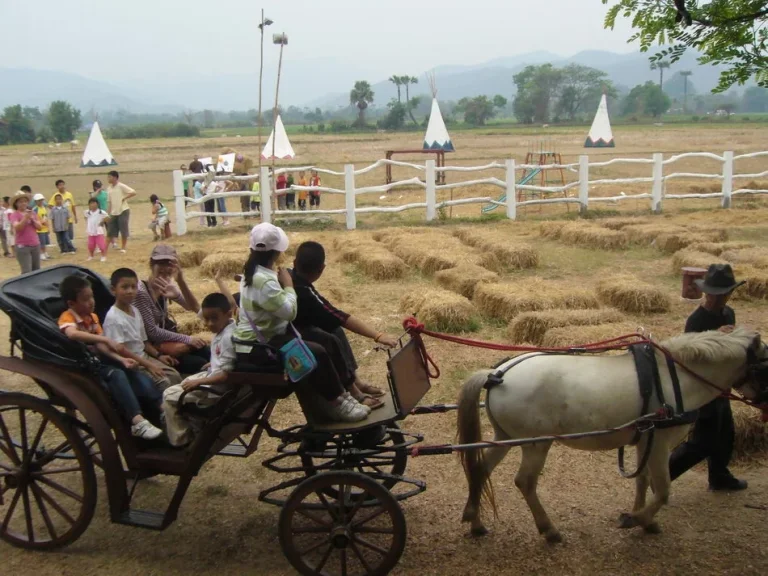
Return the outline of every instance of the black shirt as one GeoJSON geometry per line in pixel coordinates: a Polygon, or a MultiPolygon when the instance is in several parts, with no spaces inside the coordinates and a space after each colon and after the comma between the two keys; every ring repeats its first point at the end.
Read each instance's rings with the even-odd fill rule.
{"type": "Polygon", "coordinates": [[[307,282],[292,270],[290,270],[297,298],[297,314],[294,324],[298,327],[316,327],[328,332],[332,332],[345,325],[350,315],[336,308],[317,291],[312,284],[307,282]]]}
{"type": "Polygon", "coordinates": [[[701,306],[690,315],[686,322],[685,328],[685,332],[703,332],[712,330],[716,330],[724,326],[735,325],[735,314],[733,309],[726,305],[720,312],[713,312],[701,306]]]}

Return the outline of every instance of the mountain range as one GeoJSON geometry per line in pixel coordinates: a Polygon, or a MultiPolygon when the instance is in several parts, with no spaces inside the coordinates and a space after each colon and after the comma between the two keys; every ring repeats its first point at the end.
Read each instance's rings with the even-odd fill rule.
{"type": "MultiPolygon", "coordinates": [[[[45,107],[53,100],[67,100],[85,112],[93,109],[101,111],[122,109],[134,113],[176,113],[186,110],[214,109],[223,111],[252,109],[258,106],[258,74],[202,74],[193,80],[168,75],[152,78],[114,82],[94,79],[66,72],[29,69],[0,68],[0,108],[14,104],[45,107]]],[[[527,65],[548,63],[561,66],[573,63],[600,69],[618,86],[629,87],[651,80],[658,81],[658,73],[650,69],[648,55],[637,52],[624,54],[601,51],[585,51],[566,58],[543,50],[514,56],[498,58],[476,65],[442,65],[434,69],[440,100],[456,100],[468,96],[500,94],[510,99],[515,91],[513,76],[527,65]]],[[[319,107],[325,109],[349,106],[348,95],[354,81],[366,78],[365,71],[344,66],[333,60],[311,60],[293,61],[286,59],[281,80],[281,106],[319,107]]],[[[690,70],[694,73],[690,80],[699,93],[707,92],[717,84],[720,67],[698,64],[695,53],[686,53],[681,60],[666,72],[669,79],[676,71],[690,70]]],[[[397,95],[395,86],[385,79],[372,83],[376,106],[382,106],[397,95]]],[[[263,108],[270,108],[274,93],[274,71],[267,65],[265,72],[263,108]]],[[[430,94],[425,71],[418,76],[419,83],[411,88],[412,95],[430,94]]],[[[404,70],[393,70],[393,74],[403,74],[404,70]]]]}

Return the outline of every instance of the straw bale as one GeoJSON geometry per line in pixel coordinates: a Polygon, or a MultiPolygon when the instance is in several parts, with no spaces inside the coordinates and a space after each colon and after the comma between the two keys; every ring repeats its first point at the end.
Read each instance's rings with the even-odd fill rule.
{"type": "Polygon", "coordinates": [[[737,280],[744,280],[745,284],[734,291],[733,298],[737,300],[764,300],[768,299],[768,271],[742,265],[735,268],[734,273],[737,280]]]}
{"type": "Polygon", "coordinates": [[[555,282],[542,280],[538,278],[518,281],[514,283],[483,283],[476,286],[473,300],[480,310],[487,316],[510,322],[519,314],[525,312],[562,308],[571,309],[591,309],[600,307],[596,297],[590,292],[586,290],[565,288],[563,284],[555,282]]]}
{"type": "Polygon", "coordinates": [[[408,269],[407,265],[399,258],[385,249],[382,245],[366,237],[350,235],[352,239],[336,238],[333,243],[335,254],[339,261],[349,263],[354,263],[362,273],[373,279],[380,280],[390,280],[402,278],[408,269]]]}
{"type": "Polygon", "coordinates": [[[208,254],[205,250],[197,249],[187,250],[178,252],[178,260],[180,267],[185,269],[199,266],[208,254]]]}
{"type": "Polygon", "coordinates": [[[579,223],[566,224],[561,230],[559,237],[560,241],[585,247],[606,250],[626,249],[628,243],[626,235],[620,231],[616,231],[597,226],[579,223]]]}
{"type": "Polygon", "coordinates": [[[754,408],[745,405],[739,402],[732,402],[731,404],[735,426],[734,456],[738,459],[745,459],[764,458],[768,450],[768,423],[762,422],[760,412],[754,408]]]}
{"type": "Polygon", "coordinates": [[[708,253],[716,256],[720,256],[724,252],[732,250],[738,250],[755,247],[755,244],[749,242],[732,241],[728,242],[705,242],[693,244],[689,246],[690,249],[708,253]]]}
{"type": "Polygon", "coordinates": [[[468,298],[472,298],[474,294],[476,286],[481,283],[495,282],[499,280],[499,276],[495,273],[483,267],[470,264],[462,264],[452,268],[440,271],[435,274],[435,278],[440,285],[448,289],[458,293],[468,298]]]}
{"type": "Polygon", "coordinates": [[[198,316],[197,314],[190,312],[183,312],[185,313],[176,314],[174,317],[176,321],[178,332],[186,335],[190,335],[205,331],[205,326],[202,320],[198,316]]]}
{"type": "Polygon", "coordinates": [[[402,312],[413,314],[430,329],[447,332],[459,332],[474,331],[479,328],[479,324],[477,312],[473,304],[466,298],[451,291],[434,288],[429,288],[415,293],[406,294],[401,301],[400,308],[402,312]]]}
{"type": "Polygon", "coordinates": [[[507,333],[513,342],[540,345],[545,333],[552,328],[556,328],[568,326],[584,326],[606,324],[624,321],[626,317],[615,309],[577,310],[557,309],[548,311],[528,312],[518,315],[508,326],[507,333]]]}
{"type": "Polygon", "coordinates": [[[666,312],[671,308],[671,301],[667,293],[657,287],[643,282],[632,276],[615,276],[604,279],[598,283],[597,293],[600,299],[607,304],[625,312],[636,314],[644,314],[666,312]]]}
{"type": "Polygon", "coordinates": [[[409,265],[419,269],[424,274],[431,275],[438,271],[452,268],[460,264],[478,264],[480,260],[480,254],[462,244],[460,240],[441,232],[432,230],[425,230],[419,233],[403,234],[390,236],[381,241],[395,254],[409,265]]]}
{"type": "Polygon", "coordinates": [[[743,264],[760,269],[768,268],[768,250],[764,248],[752,247],[754,248],[732,249],[724,251],[721,255],[722,258],[737,265],[743,264]]]}
{"type": "Polygon", "coordinates": [[[622,230],[628,226],[635,226],[647,223],[647,220],[639,218],[612,218],[607,220],[598,222],[599,225],[610,230],[622,230]]]}
{"type": "Polygon", "coordinates": [[[666,254],[672,254],[682,249],[694,244],[707,242],[707,238],[700,234],[696,233],[662,233],[656,236],[652,243],[656,249],[666,254]]]}
{"type": "Polygon", "coordinates": [[[559,239],[563,226],[562,222],[551,221],[547,221],[540,224],[539,228],[539,232],[542,237],[549,238],[554,240],[559,239]]]}
{"type": "Polygon", "coordinates": [[[659,237],[661,237],[661,248],[663,252],[671,253],[675,251],[674,246],[678,244],[678,249],[697,242],[719,242],[727,240],[727,231],[723,229],[714,229],[702,226],[692,226],[686,227],[674,224],[651,223],[646,224],[627,226],[623,229],[631,243],[642,244],[659,244],[659,237]]]}
{"type": "Polygon", "coordinates": [[[571,326],[557,327],[547,330],[542,339],[541,345],[545,347],[559,347],[576,346],[598,342],[618,337],[637,332],[638,326],[630,322],[613,323],[583,326],[571,326]]]}
{"type": "Polygon", "coordinates": [[[680,274],[681,267],[695,267],[707,269],[711,264],[718,263],[728,263],[720,257],[710,254],[689,249],[684,249],[673,254],[672,259],[672,270],[673,274],[680,274]]]}
{"type": "Polygon", "coordinates": [[[509,245],[509,236],[505,231],[489,232],[473,230],[466,228],[459,228],[453,233],[462,243],[486,251],[480,257],[480,264],[484,267],[497,272],[501,272],[507,269],[526,269],[538,267],[539,262],[539,254],[534,248],[526,244],[509,245]]]}
{"type": "Polygon", "coordinates": [[[205,257],[200,266],[200,273],[205,276],[214,277],[220,272],[226,275],[230,275],[241,272],[248,257],[242,254],[226,253],[218,253],[216,254],[211,254],[205,257]]]}

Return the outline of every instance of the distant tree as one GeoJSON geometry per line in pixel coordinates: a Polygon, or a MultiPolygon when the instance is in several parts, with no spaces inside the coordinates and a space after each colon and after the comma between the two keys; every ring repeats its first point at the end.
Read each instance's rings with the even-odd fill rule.
{"type": "Polygon", "coordinates": [[[654,62],[653,61],[650,65],[651,70],[659,70],[660,75],[659,86],[663,91],[663,80],[664,70],[670,68],[671,66],[670,62],[662,60],[654,62]]]}
{"type": "Polygon", "coordinates": [[[418,78],[412,77],[406,75],[401,77],[401,83],[405,86],[406,94],[406,104],[408,113],[413,123],[416,125],[418,124],[413,114],[413,110],[417,107],[420,100],[418,97],[411,99],[409,92],[409,88],[411,84],[418,84],[418,78]]]}
{"type": "Polygon", "coordinates": [[[616,97],[617,93],[615,88],[606,73],[596,69],[575,64],[571,64],[560,70],[558,90],[559,96],[556,104],[555,111],[557,119],[566,119],[573,122],[579,116],[592,113],[596,107],[603,93],[610,97],[616,97]]]}
{"type": "Polygon", "coordinates": [[[322,122],[324,118],[322,110],[317,106],[314,111],[310,111],[305,113],[304,117],[307,122],[314,123],[318,123],[322,122]]]}
{"type": "Polygon", "coordinates": [[[491,99],[484,95],[471,98],[467,97],[460,99],[457,105],[457,110],[463,114],[465,123],[477,126],[485,125],[486,121],[495,115],[497,107],[502,108],[506,103],[506,99],[499,95],[491,99]],[[496,105],[501,103],[501,107],[496,105]]]}
{"type": "Polygon", "coordinates": [[[493,99],[493,103],[494,107],[501,109],[505,108],[507,106],[508,102],[508,101],[504,96],[500,95],[495,95],[493,99]]]}
{"type": "Polygon", "coordinates": [[[51,131],[58,142],[67,142],[74,139],[75,134],[81,125],[81,112],[66,101],[53,101],[50,106],[47,115],[47,121],[51,131]]]}
{"type": "Polygon", "coordinates": [[[31,143],[35,142],[35,132],[30,119],[24,116],[22,106],[20,105],[10,106],[5,108],[1,119],[5,126],[3,130],[5,143],[14,144],[31,143]]]}
{"type": "Polygon", "coordinates": [[[28,119],[31,123],[36,132],[43,128],[45,122],[45,118],[43,114],[38,107],[31,107],[25,106],[22,110],[23,116],[28,119]]]}
{"type": "Polygon", "coordinates": [[[380,127],[389,130],[397,130],[403,127],[404,125],[407,112],[405,106],[400,102],[394,99],[392,99],[387,105],[388,111],[387,115],[379,122],[380,127]]]}
{"type": "Polygon", "coordinates": [[[602,0],[603,4],[612,4],[605,18],[605,27],[613,29],[619,17],[628,18],[636,32],[628,40],[631,44],[639,39],[641,50],[645,52],[657,45],[671,45],[650,58],[655,62],[668,58],[671,63],[677,62],[687,49],[692,49],[700,53],[699,64],[725,65],[715,92],[724,92],[734,84],[743,84],[754,76],[759,86],[768,88],[768,0],[712,0],[708,1],[690,0],[661,1],[657,0],[602,0]]]}
{"type": "Polygon", "coordinates": [[[397,97],[398,103],[401,103],[401,88],[402,84],[401,77],[396,75],[392,75],[388,80],[393,83],[396,87],[397,91],[397,97]]]}
{"type": "Polygon", "coordinates": [[[768,112],[768,88],[753,86],[745,90],[742,102],[742,111],[752,113],[764,113],[768,112]]]}
{"type": "Polygon", "coordinates": [[[215,123],[214,118],[214,114],[212,110],[206,109],[203,112],[203,126],[206,128],[213,128],[215,123]]]}
{"type": "Polygon", "coordinates": [[[368,81],[357,81],[350,93],[350,103],[358,108],[358,118],[357,123],[360,127],[365,126],[365,111],[368,107],[368,105],[374,101],[374,94],[368,81]]]}
{"type": "Polygon", "coordinates": [[[659,86],[650,85],[646,88],[644,106],[645,111],[650,114],[655,118],[658,118],[668,110],[671,104],[671,99],[663,91],[659,86]]]}
{"type": "Polygon", "coordinates": [[[668,110],[671,103],[670,98],[661,89],[658,85],[651,81],[649,81],[644,84],[635,86],[624,99],[622,109],[622,114],[626,116],[639,115],[651,115],[655,117],[659,117],[668,110]]]}

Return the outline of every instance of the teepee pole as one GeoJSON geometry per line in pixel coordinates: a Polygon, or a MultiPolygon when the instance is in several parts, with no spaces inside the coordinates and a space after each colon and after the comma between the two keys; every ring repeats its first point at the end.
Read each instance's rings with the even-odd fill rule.
{"type": "Polygon", "coordinates": [[[278,70],[275,97],[275,103],[273,113],[273,132],[271,160],[273,185],[276,186],[275,163],[275,152],[277,136],[276,131],[278,112],[278,102],[283,52],[284,45],[287,44],[287,37],[284,33],[273,36],[273,43],[280,44],[280,49],[278,70]]]}

